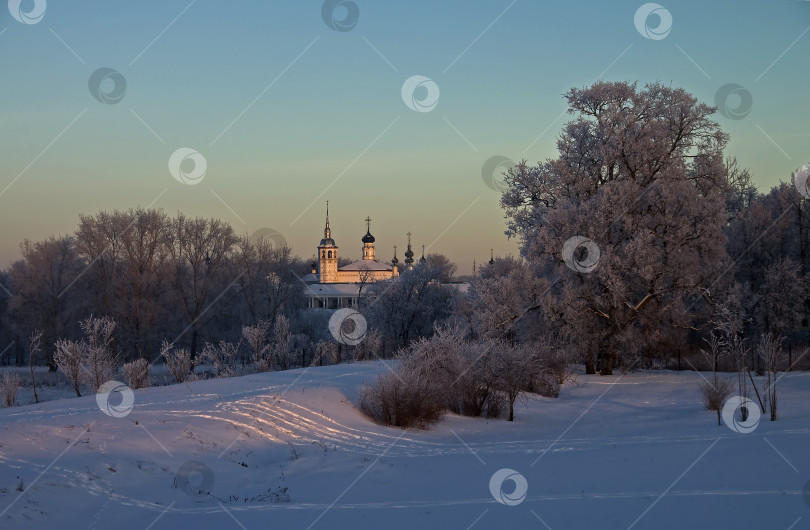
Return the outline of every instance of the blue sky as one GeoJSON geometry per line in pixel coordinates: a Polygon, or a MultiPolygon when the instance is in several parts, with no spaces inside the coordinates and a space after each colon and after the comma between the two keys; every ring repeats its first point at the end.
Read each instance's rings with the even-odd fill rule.
{"type": "MultiPolygon", "coordinates": [[[[732,137],[727,153],[752,170],[761,189],[770,187],[810,160],[810,67],[810,3],[791,0],[748,2],[659,2],[672,16],[671,32],[661,40],[647,39],[634,27],[634,15],[643,2],[446,1],[376,2],[354,0],[360,16],[351,31],[334,31],[321,19],[323,1],[260,1],[167,0],[152,2],[48,2],[44,16],[36,25],[19,23],[3,5],[0,13],[0,192],[0,264],[16,260],[20,240],[74,231],[79,213],[152,205],[168,211],[223,218],[242,234],[266,227],[279,231],[301,256],[308,259],[321,236],[325,200],[330,199],[333,235],[346,257],[359,257],[366,214],[370,216],[380,258],[389,259],[395,244],[403,251],[408,230],[416,246],[449,255],[467,273],[474,259],[488,261],[490,247],[498,254],[516,253],[515,243],[507,241],[497,193],[484,184],[480,167],[495,155],[533,162],[555,155],[555,139],[565,119],[562,94],[572,86],[586,86],[598,78],[679,85],[712,105],[719,87],[734,82],[750,93],[754,105],[743,119],[715,117],[732,137]],[[204,179],[191,187],[172,178],[167,165],[172,152],[183,146],[198,150],[208,163],[204,179]],[[438,104],[429,112],[414,112],[402,101],[401,86],[413,74],[429,77],[440,89],[438,104]],[[126,81],[126,93],[116,105],[95,100],[87,80],[100,67],[114,68],[126,81]]],[[[34,0],[22,0],[23,13],[33,10],[34,0]]]]}

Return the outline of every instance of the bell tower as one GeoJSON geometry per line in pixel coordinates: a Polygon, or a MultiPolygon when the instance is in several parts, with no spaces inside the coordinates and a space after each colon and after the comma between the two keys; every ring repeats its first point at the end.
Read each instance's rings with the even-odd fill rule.
{"type": "Polygon", "coordinates": [[[327,200],[326,219],[324,233],[324,237],[321,241],[318,247],[318,277],[320,283],[336,283],[338,280],[338,248],[331,236],[331,231],[329,221],[328,201],[327,200]]]}

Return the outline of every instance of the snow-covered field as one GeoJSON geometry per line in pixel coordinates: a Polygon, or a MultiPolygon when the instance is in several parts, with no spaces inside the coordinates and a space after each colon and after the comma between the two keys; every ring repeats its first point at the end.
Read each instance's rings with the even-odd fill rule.
{"type": "Polygon", "coordinates": [[[697,391],[699,373],[646,372],[606,377],[578,375],[576,382],[564,386],[559,399],[531,398],[517,409],[515,422],[448,416],[430,431],[401,431],[372,424],[354,407],[360,385],[387,368],[379,361],[262,374],[137,390],[133,409],[121,418],[104,415],[92,395],[0,410],[0,528],[196,528],[368,528],[373,529],[482,528],[653,528],[657,529],[740,528],[773,529],[810,527],[810,373],[790,373],[780,380],[780,420],[772,424],[765,415],[754,432],[745,435],[717,425],[715,413],[703,410],[697,391]],[[491,476],[506,467],[526,477],[527,497],[510,502],[515,481],[505,480],[502,491],[507,504],[497,502],[490,490],[491,476]]]}

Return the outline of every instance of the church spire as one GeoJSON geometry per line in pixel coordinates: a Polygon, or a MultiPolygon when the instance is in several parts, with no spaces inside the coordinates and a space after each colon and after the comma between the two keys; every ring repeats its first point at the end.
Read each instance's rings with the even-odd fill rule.
{"type": "Polygon", "coordinates": [[[489,262],[490,266],[492,264],[494,264],[494,249],[491,249],[491,257],[489,262]]]}
{"type": "Polygon", "coordinates": [[[424,254],[425,249],[425,245],[422,245],[422,255],[419,261],[420,263],[424,263],[427,261],[424,254]]]}
{"type": "Polygon", "coordinates": [[[326,219],[324,233],[324,239],[330,239],[331,237],[331,231],[329,223],[329,202],[327,199],[326,204],[326,219]]]}

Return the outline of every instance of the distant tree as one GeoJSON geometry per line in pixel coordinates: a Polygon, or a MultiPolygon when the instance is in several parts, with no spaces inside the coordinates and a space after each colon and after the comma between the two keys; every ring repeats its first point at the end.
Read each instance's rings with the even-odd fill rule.
{"type": "Polygon", "coordinates": [[[209,305],[225,296],[233,296],[237,290],[229,292],[228,286],[238,279],[239,275],[228,274],[228,259],[238,241],[231,226],[219,220],[199,218],[190,219],[182,214],[173,219],[171,228],[172,240],[169,259],[172,270],[171,290],[173,303],[183,318],[190,336],[190,351],[192,359],[196,357],[200,333],[216,314],[209,305]]]}
{"type": "Polygon", "coordinates": [[[513,340],[517,338],[516,323],[529,313],[546,306],[550,283],[548,279],[540,277],[531,267],[522,261],[509,256],[505,258],[497,258],[492,264],[481,267],[479,274],[472,279],[467,297],[469,310],[468,319],[471,333],[477,336],[513,340]]]}
{"type": "Polygon", "coordinates": [[[780,259],[765,271],[764,278],[759,290],[756,319],[760,329],[775,336],[783,337],[794,330],[800,322],[803,312],[804,302],[807,296],[807,286],[800,274],[800,264],[790,259],[780,259]]]}
{"type": "Polygon", "coordinates": [[[170,220],[162,211],[137,208],[124,211],[103,212],[93,215],[81,215],[79,227],[76,232],[77,250],[89,265],[86,274],[95,288],[88,294],[92,310],[109,315],[119,323],[118,330],[119,340],[116,346],[123,349],[126,358],[147,354],[149,346],[157,343],[159,322],[166,319],[168,276],[167,260],[170,242],[170,220]]]}
{"type": "MultiPolygon", "coordinates": [[[[9,274],[13,295],[9,303],[9,316],[22,336],[29,336],[35,328],[42,330],[44,344],[53,344],[61,337],[74,336],[73,328],[84,306],[84,297],[88,287],[81,276],[85,266],[79,257],[73,240],[70,236],[52,237],[40,242],[24,241],[20,246],[22,258],[11,266],[9,274]]],[[[46,360],[53,371],[57,368],[50,346],[46,351],[46,360]]]]}
{"type": "Polygon", "coordinates": [[[300,269],[300,260],[293,256],[291,247],[273,245],[272,240],[261,238],[255,241],[246,236],[237,239],[230,261],[230,276],[236,278],[241,296],[239,297],[246,311],[245,320],[256,326],[261,321],[274,322],[278,314],[283,313],[288,315],[303,307],[303,283],[298,279],[296,270],[300,269]]]}
{"type": "Polygon", "coordinates": [[[436,276],[438,281],[445,283],[453,281],[453,278],[457,270],[457,266],[445,255],[436,253],[430,253],[426,255],[427,263],[437,270],[436,276]]]}
{"type": "Polygon", "coordinates": [[[442,322],[451,315],[452,305],[456,292],[453,288],[442,285],[439,280],[443,270],[428,263],[422,263],[414,266],[411,270],[406,269],[396,278],[375,283],[370,286],[361,311],[372,327],[402,346],[406,346],[412,339],[431,335],[435,324],[442,322]]]}

